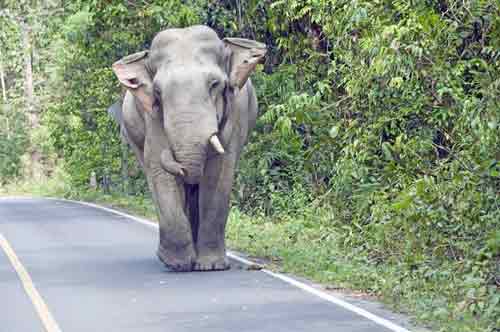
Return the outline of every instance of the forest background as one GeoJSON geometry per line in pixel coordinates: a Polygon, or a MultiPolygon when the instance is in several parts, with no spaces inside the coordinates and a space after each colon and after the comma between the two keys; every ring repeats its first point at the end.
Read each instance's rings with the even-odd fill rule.
{"type": "Polygon", "coordinates": [[[253,78],[258,91],[261,117],[240,164],[228,232],[229,246],[268,259],[271,265],[322,282],[330,288],[357,290],[376,297],[438,331],[500,331],[500,7],[496,0],[428,0],[400,1],[378,0],[99,0],[0,0],[0,192],[5,194],[26,193],[92,200],[118,205],[155,218],[145,179],[131,153],[119,138],[117,125],[106,111],[123,93],[111,70],[111,63],[124,56],[147,48],[158,30],[206,23],[222,35],[256,39],[269,45],[269,57],[253,78]],[[93,171],[99,184],[98,191],[88,187],[93,171]]]}

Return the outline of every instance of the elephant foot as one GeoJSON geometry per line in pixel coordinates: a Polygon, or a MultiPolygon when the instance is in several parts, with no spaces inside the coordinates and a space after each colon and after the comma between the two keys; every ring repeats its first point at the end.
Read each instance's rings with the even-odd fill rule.
{"type": "Polygon", "coordinates": [[[219,271],[226,270],[230,269],[230,265],[225,257],[215,256],[202,256],[197,258],[194,264],[193,270],[198,271],[219,271]]]}
{"type": "Polygon", "coordinates": [[[160,246],[157,251],[157,255],[160,260],[167,268],[171,272],[189,272],[193,270],[194,258],[194,252],[191,254],[184,255],[184,257],[181,255],[174,257],[170,254],[166,253],[168,252],[160,246]]]}

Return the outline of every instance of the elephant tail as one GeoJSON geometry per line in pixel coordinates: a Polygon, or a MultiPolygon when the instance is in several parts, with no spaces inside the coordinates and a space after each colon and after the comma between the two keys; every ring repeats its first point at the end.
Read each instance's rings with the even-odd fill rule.
{"type": "Polygon", "coordinates": [[[129,141],[126,129],[124,125],[123,124],[123,113],[122,109],[123,105],[123,100],[120,99],[109,107],[107,111],[108,113],[115,122],[119,125],[120,129],[120,133],[123,140],[127,143],[129,143],[129,141]]]}
{"type": "Polygon", "coordinates": [[[119,100],[113,104],[109,107],[107,111],[109,115],[113,118],[120,127],[122,126],[123,117],[122,108],[122,100],[119,100]]]}

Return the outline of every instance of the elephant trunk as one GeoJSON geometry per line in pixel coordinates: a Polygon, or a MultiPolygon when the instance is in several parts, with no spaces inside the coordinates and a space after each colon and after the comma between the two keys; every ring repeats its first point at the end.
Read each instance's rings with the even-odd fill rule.
{"type": "Polygon", "coordinates": [[[165,171],[174,175],[184,177],[186,174],[185,170],[183,169],[182,165],[174,160],[170,150],[166,149],[162,151],[160,160],[162,166],[165,171]]]}
{"type": "MultiPolygon", "coordinates": [[[[203,152],[187,154],[181,152],[176,154],[177,158],[180,158],[180,162],[173,158],[172,152],[168,149],[162,151],[161,156],[161,164],[164,170],[174,175],[183,177],[187,183],[194,184],[199,182],[199,178],[203,175],[204,164],[206,159],[203,152]]],[[[210,137],[208,142],[217,154],[224,154],[225,151],[217,135],[215,134],[210,137]]],[[[193,149],[189,149],[189,151],[193,151],[193,149]]]]}
{"type": "Polygon", "coordinates": [[[175,153],[175,163],[180,166],[181,172],[182,170],[182,175],[186,183],[191,184],[196,184],[200,182],[200,179],[203,175],[205,165],[206,157],[205,149],[201,147],[198,148],[194,147],[184,147],[175,153]]]}
{"type": "Polygon", "coordinates": [[[216,116],[216,110],[208,109],[194,103],[185,108],[164,105],[164,109],[173,111],[165,113],[165,128],[172,152],[172,160],[176,162],[181,168],[184,174],[184,181],[189,184],[198,184],[203,176],[205,166],[207,158],[212,150],[216,151],[220,154],[225,152],[217,136],[218,126],[216,116]]]}

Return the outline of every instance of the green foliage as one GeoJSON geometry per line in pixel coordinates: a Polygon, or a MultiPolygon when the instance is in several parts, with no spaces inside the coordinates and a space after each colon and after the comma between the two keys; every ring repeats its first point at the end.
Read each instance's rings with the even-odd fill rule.
{"type": "MultiPolygon", "coordinates": [[[[94,170],[101,180],[107,174],[115,184],[121,181],[124,158],[116,125],[105,110],[122,96],[120,88],[109,66],[122,56],[148,48],[154,34],[162,29],[202,23],[212,26],[219,34],[259,39],[269,46],[268,60],[253,78],[259,97],[261,118],[241,160],[233,199],[236,206],[229,235],[232,244],[256,254],[282,259],[286,269],[326,282],[355,287],[377,295],[445,331],[493,331],[500,323],[498,287],[500,271],[499,235],[500,223],[500,10],[497,0],[437,1],[334,0],[242,1],[211,0],[91,1],[80,0],[65,4],[63,17],[43,21],[31,12],[30,20],[39,27],[39,48],[46,63],[38,71],[45,79],[37,86],[43,109],[42,128],[33,133],[34,141],[46,154],[57,152],[73,190],[80,193],[94,170]]],[[[19,73],[21,66],[15,42],[20,37],[17,25],[5,21],[0,37],[8,41],[6,48],[8,59],[9,99],[22,96],[19,73]]],[[[129,170],[137,195],[147,191],[145,181],[132,157],[129,170]]],[[[15,175],[15,166],[4,172],[15,175]]]]}
{"type": "Polygon", "coordinates": [[[28,140],[25,123],[26,120],[23,114],[13,107],[9,105],[4,105],[0,104],[0,184],[2,185],[13,180],[15,178],[21,176],[21,157],[25,151],[27,146],[28,140]]]}
{"type": "Polygon", "coordinates": [[[498,126],[500,115],[500,19],[498,3],[491,1],[448,2],[318,1],[275,1],[267,12],[266,23],[253,28],[251,33],[262,39],[273,36],[278,49],[270,61],[281,61],[270,76],[258,78],[262,114],[257,131],[244,155],[238,181],[240,190],[234,198],[247,214],[263,213],[276,220],[286,220],[290,214],[300,219],[307,211],[303,206],[323,206],[332,212],[332,220],[321,230],[337,234],[345,251],[358,253],[374,264],[383,264],[393,276],[398,275],[400,286],[390,285],[382,287],[374,280],[369,281],[374,291],[421,312],[440,311],[437,315],[422,315],[423,320],[437,320],[453,331],[489,331],[500,320],[497,305],[499,258],[495,243],[500,222],[500,132],[498,126]],[[418,306],[412,304],[419,291],[427,297],[437,290],[441,286],[440,294],[418,306]],[[438,276],[429,287],[419,282],[434,276],[438,276]],[[445,322],[450,319],[462,322],[452,327],[445,322]],[[455,276],[451,283],[444,275],[455,276]]]}

